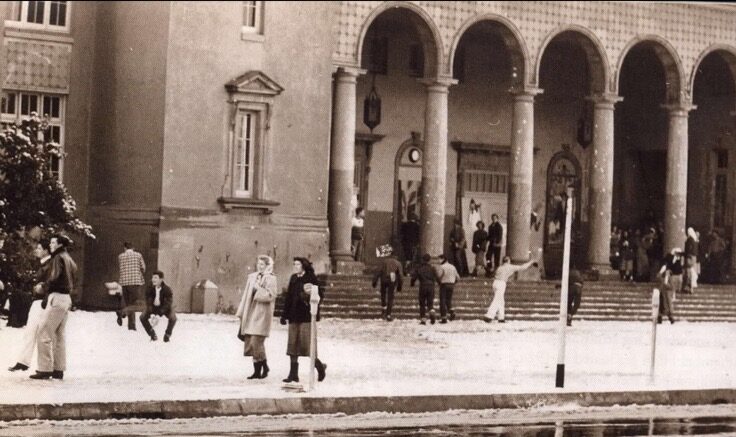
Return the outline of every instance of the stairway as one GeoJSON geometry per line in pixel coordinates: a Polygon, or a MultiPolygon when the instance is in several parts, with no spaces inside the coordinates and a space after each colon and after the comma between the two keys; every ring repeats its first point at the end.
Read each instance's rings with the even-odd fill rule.
{"type": "MultiPolygon", "coordinates": [[[[615,281],[587,281],[584,286],[581,305],[575,320],[617,320],[621,321],[650,320],[652,288],[658,285],[653,283],[627,283],[615,281]]],[[[321,309],[322,316],[328,318],[379,319],[381,314],[380,293],[371,287],[371,276],[363,275],[356,276],[326,275],[321,278],[325,286],[325,297],[321,309]]],[[[554,320],[558,318],[560,290],[555,288],[556,281],[521,282],[511,281],[506,290],[506,318],[510,320],[554,320]]],[[[736,322],[736,285],[710,285],[702,284],[693,295],[677,294],[674,309],[676,320],[699,321],[719,321],[736,322]]],[[[478,278],[465,278],[456,285],[453,297],[453,306],[458,319],[481,319],[492,299],[491,280],[478,278]]],[[[406,276],[403,291],[396,294],[393,314],[396,319],[418,319],[417,287],[409,287],[409,280],[406,276]]],[[[439,294],[436,290],[434,307],[439,317],[439,294]]]]}

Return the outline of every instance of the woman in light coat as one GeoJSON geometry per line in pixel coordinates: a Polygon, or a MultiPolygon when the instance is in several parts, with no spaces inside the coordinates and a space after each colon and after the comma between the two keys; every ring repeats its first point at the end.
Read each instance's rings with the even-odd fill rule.
{"type": "Polygon", "coordinates": [[[249,274],[236,315],[240,318],[240,325],[239,336],[244,342],[244,356],[253,356],[254,373],[247,379],[262,379],[267,377],[269,370],[265,349],[265,338],[269,336],[275,307],[275,303],[278,292],[277,281],[276,277],[273,273],[273,261],[269,256],[261,255],[257,257],[256,272],[249,274]]]}

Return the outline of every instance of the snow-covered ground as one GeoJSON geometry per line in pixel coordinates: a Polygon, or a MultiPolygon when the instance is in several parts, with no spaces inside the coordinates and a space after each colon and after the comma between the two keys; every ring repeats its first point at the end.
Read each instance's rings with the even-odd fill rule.
{"type": "MultiPolygon", "coordinates": [[[[557,322],[508,322],[504,324],[487,324],[479,320],[421,326],[415,321],[391,321],[325,320],[319,323],[319,356],[328,366],[326,379],[310,394],[284,393],[281,381],[288,373],[289,361],[285,354],[287,330],[276,321],[266,345],[271,373],[265,380],[246,380],[252,369],[251,359],[242,356],[242,343],[236,338],[237,320],[234,316],[181,314],[170,344],[161,341],[166,319],[158,323],[159,341],[151,342],[139,324],[136,333],[117,326],[114,313],[71,312],[67,327],[68,368],[63,381],[37,381],[28,379],[29,372],[8,372],[4,369],[12,365],[23,330],[1,326],[0,337],[0,404],[231,398],[266,398],[300,396],[345,396],[554,392],[557,351],[557,322]]],[[[736,323],[681,323],[659,325],[655,384],[649,384],[650,322],[595,322],[577,321],[567,332],[565,391],[600,391],[709,388],[736,388],[736,323]]],[[[300,358],[300,378],[308,380],[307,358],[300,358]]]]}

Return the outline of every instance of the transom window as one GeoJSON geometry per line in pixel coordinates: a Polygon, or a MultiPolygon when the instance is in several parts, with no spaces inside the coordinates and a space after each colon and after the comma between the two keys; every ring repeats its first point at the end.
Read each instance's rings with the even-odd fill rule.
{"type": "MultiPolygon", "coordinates": [[[[24,92],[8,90],[3,90],[0,106],[0,120],[3,130],[14,123],[19,124],[24,120],[29,118],[35,113],[48,123],[47,138],[43,139],[47,141],[59,144],[63,152],[64,132],[64,97],[57,95],[24,92]]],[[[52,173],[58,178],[62,178],[63,166],[62,159],[54,157],[50,164],[52,173]]]]}
{"type": "Polygon", "coordinates": [[[13,1],[7,2],[7,12],[6,19],[11,22],[17,22],[20,27],[39,28],[49,30],[68,30],[70,1],[13,1]]]}

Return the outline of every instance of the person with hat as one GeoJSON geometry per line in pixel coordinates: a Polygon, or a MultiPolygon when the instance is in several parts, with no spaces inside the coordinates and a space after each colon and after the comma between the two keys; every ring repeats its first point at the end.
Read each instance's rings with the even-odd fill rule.
{"type": "Polygon", "coordinates": [[[37,348],[38,371],[29,377],[32,379],[63,379],[63,375],[66,368],[66,352],[65,329],[68,313],[72,306],[71,293],[75,285],[77,270],[77,265],[66,250],[72,241],[67,237],[57,233],[50,240],[51,258],[49,262],[49,272],[43,283],[37,284],[34,290],[38,293],[42,292],[48,295],[47,306],[40,321],[37,348]]]}
{"type": "Polygon", "coordinates": [[[381,255],[383,255],[380,269],[374,275],[372,282],[372,286],[375,290],[380,280],[380,290],[382,310],[382,318],[389,322],[393,320],[392,314],[395,292],[399,292],[402,290],[403,272],[401,264],[393,254],[393,248],[389,245],[385,245],[381,255]]]}

